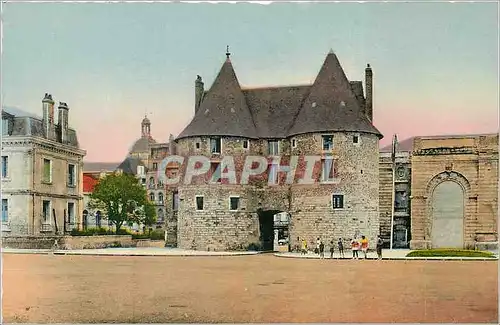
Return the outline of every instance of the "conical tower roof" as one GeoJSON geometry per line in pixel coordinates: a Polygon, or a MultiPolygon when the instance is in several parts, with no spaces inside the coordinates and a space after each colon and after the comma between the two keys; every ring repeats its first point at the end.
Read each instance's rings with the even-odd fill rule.
{"type": "Polygon", "coordinates": [[[360,105],[344,72],[336,55],[331,51],[327,56],[320,71],[311,88],[309,95],[303,103],[297,116],[288,133],[288,136],[292,136],[306,133],[336,131],[347,131],[372,133],[382,137],[381,133],[373,126],[371,122],[364,113],[364,109],[360,105]]]}
{"type": "Polygon", "coordinates": [[[219,73],[210,89],[204,98],[194,117],[187,127],[181,132],[177,139],[181,138],[197,136],[231,136],[251,138],[257,138],[257,133],[253,119],[238,81],[229,57],[224,63],[219,73]]]}

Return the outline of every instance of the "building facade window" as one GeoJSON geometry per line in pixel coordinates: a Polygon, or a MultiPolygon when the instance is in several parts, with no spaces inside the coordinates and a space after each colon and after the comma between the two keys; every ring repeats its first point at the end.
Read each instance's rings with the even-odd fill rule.
{"type": "Polygon", "coordinates": [[[51,223],[51,219],[50,215],[51,211],[51,202],[48,200],[43,200],[42,203],[42,222],[45,224],[49,224],[51,223]]]}
{"type": "Polygon", "coordinates": [[[269,155],[279,155],[279,141],[268,141],[268,151],[269,155]]]}
{"type": "Polygon", "coordinates": [[[353,135],[353,144],[358,145],[360,144],[360,138],[358,134],[354,134],[356,135],[353,135]]]}
{"type": "Polygon", "coordinates": [[[153,168],[152,166],[154,172],[155,171],[158,169],[158,164],[157,163],[153,163],[153,168]]]}
{"type": "Polygon", "coordinates": [[[243,149],[248,149],[249,147],[249,141],[247,140],[243,140],[243,141],[242,145],[243,149]]]}
{"type": "Polygon", "coordinates": [[[211,138],[210,141],[210,145],[211,153],[214,154],[220,154],[221,152],[221,141],[222,139],[218,137],[219,138],[211,138]]]}
{"type": "Polygon", "coordinates": [[[87,228],[88,224],[88,210],[83,210],[83,229],[85,230],[87,228]]]}
{"type": "Polygon", "coordinates": [[[9,177],[8,168],[8,156],[2,156],[2,178],[7,178],[9,177]]]}
{"type": "Polygon", "coordinates": [[[202,196],[196,196],[195,201],[196,199],[196,210],[200,211],[203,210],[204,210],[204,197],[202,196]]]}
{"type": "Polygon", "coordinates": [[[2,135],[9,135],[9,119],[2,119],[2,135]]]}
{"type": "Polygon", "coordinates": [[[72,202],[68,202],[67,208],[68,214],[68,220],[70,224],[75,224],[75,204],[72,202]]]}
{"type": "Polygon", "coordinates": [[[323,147],[323,151],[329,151],[333,149],[333,135],[323,135],[322,138],[323,147]]]}
{"type": "Polygon", "coordinates": [[[240,208],[240,198],[235,196],[229,198],[229,207],[231,211],[238,211],[240,208]]]}
{"type": "Polygon", "coordinates": [[[162,209],[158,209],[157,213],[158,217],[158,221],[162,222],[164,219],[164,213],[162,209]]]}
{"type": "Polygon", "coordinates": [[[322,169],[321,180],[324,182],[333,181],[334,179],[334,163],[333,158],[327,158],[322,160],[322,169]]]}
{"type": "Polygon", "coordinates": [[[95,214],[95,219],[96,227],[99,228],[101,227],[101,221],[102,217],[101,215],[101,211],[97,211],[95,214]]]}
{"type": "Polygon", "coordinates": [[[9,221],[8,206],[8,199],[2,199],[2,223],[7,223],[9,221]]]}
{"type": "Polygon", "coordinates": [[[158,193],[158,198],[159,204],[163,204],[164,202],[164,198],[163,193],[159,192],[161,193],[158,193]]]}
{"type": "Polygon", "coordinates": [[[149,187],[150,189],[154,189],[155,187],[155,182],[154,177],[150,177],[149,180],[149,187]]]}
{"type": "Polygon", "coordinates": [[[172,195],[172,207],[173,211],[177,211],[179,206],[179,196],[178,192],[174,192],[172,195]]]}
{"type": "Polygon", "coordinates": [[[292,139],[292,148],[296,148],[297,142],[296,144],[296,139],[292,139]]]}
{"type": "Polygon", "coordinates": [[[73,164],[68,164],[68,186],[73,187],[76,185],[76,166],[73,164]]]}
{"type": "Polygon", "coordinates": [[[52,161],[49,159],[43,159],[43,182],[46,183],[52,183],[52,161]]]}
{"type": "Polygon", "coordinates": [[[154,202],[155,200],[155,195],[152,191],[149,195],[150,202],[154,202]]]}
{"type": "Polygon", "coordinates": [[[333,194],[332,197],[332,205],[333,209],[343,209],[344,207],[344,195],[338,194],[333,194]]]}
{"type": "Polygon", "coordinates": [[[276,164],[270,164],[268,167],[268,184],[272,185],[276,185],[278,182],[278,165],[276,164]]]}
{"type": "Polygon", "coordinates": [[[221,183],[221,167],[220,163],[216,162],[218,163],[211,163],[211,179],[212,183],[221,183]]]}

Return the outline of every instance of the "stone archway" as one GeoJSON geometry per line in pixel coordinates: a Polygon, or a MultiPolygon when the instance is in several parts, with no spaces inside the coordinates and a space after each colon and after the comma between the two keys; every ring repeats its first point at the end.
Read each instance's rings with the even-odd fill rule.
{"type": "Polygon", "coordinates": [[[470,186],[466,178],[461,174],[454,172],[444,172],[434,177],[429,184],[427,189],[429,194],[428,205],[428,236],[431,240],[432,248],[464,248],[464,238],[466,194],[470,191],[470,186]]]}

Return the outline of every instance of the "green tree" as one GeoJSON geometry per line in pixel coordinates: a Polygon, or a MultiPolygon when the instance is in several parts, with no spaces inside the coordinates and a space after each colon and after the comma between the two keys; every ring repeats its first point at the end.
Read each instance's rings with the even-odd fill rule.
{"type": "Polygon", "coordinates": [[[151,226],[155,224],[157,219],[155,206],[149,201],[147,199],[143,206],[141,206],[134,210],[133,216],[131,217],[130,222],[134,222],[138,224],[141,224],[147,227],[151,226]]]}
{"type": "Polygon", "coordinates": [[[117,233],[125,222],[136,221],[136,215],[141,214],[137,211],[144,210],[144,206],[150,204],[147,198],[147,194],[146,190],[133,175],[123,174],[110,174],[99,181],[90,197],[91,198],[90,205],[93,208],[99,208],[105,211],[105,216],[110,222],[116,226],[117,233]]]}

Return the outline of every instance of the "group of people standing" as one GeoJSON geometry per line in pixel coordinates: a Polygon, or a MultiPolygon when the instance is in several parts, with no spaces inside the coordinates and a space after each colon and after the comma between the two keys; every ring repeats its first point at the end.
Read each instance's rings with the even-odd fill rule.
{"type": "MultiPolygon", "coordinates": [[[[361,241],[354,237],[350,241],[351,248],[352,254],[352,259],[359,259],[359,250],[361,250],[366,260],[369,247],[369,243],[366,236],[361,236],[361,241]]],[[[324,259],[325,249],[325,245],[323,241],[318,237],[316,241],[316,246],[314,250],[315,254],[319,254],[320,258],[324,259]]],[[[384,243],[383,239],[379,236],[377,236],[376,249],[377,255],[377,259],[380,260],[382,259],[382,248],[384,243]]],[[[339,258],[345,258],[344,253],[344,243],[342,238],[339,238],[337,242],[337,246],[339,258]]],[[[302,239],[300,252],[305,256],[308,252],[308,248],[306,239],[302,239]]],[[[333,239],[330,243],[330,258],[333,260],[335,248],[333,239]]]]}

